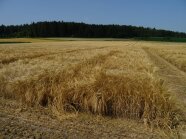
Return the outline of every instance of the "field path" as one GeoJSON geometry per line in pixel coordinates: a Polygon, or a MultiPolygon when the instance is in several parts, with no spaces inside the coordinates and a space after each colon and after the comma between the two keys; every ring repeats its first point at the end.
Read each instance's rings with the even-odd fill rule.
{"type": "Polygon", "coordinates": [[[186,73],[182,71],[164,59],[157,54],[153,52],[149,49],[145,49],[145,50],[148,54],[151,59],[154,63],[159,69],[158,68],[158,73],[161,78],[164,79],[165,83],[169,90],[170,91],[174,93],[185,106],[186,106],[186,73]]]}
{"type": "MultiPolygon", "coordinates": [[[[183,108],[182,109],[184,113],[185,120],[186,118],[186,73],[182,71],[175,66],[170,63],[151,50],[147,48],[144,48],[144,49],[149,56],[153,62],[158,68],[158,76],[164,80],[165,85],[170,92],[180,101],[179,103],[181,104],[183,108]]],[[[186,128],[185,128],[183,133],[182,134],[183,137],[181,138],[186,138],[186,128]]]]}

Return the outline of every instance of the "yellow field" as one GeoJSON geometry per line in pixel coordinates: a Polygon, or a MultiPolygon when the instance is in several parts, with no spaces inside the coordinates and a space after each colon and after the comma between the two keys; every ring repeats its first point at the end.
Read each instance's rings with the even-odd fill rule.
{"type": "MultiPolygon", "coordinates": [[[[68,41],[52,42],[48,41],[40,42],[36,40],[34,43],[6,44],[0,44],[0,96],[9,99],[16,99],[29,106],[40,106],[50,108],[54,114],[59,115],[59,113],[62,115],[67,112],[71,113],[82,112],[106,116],[134,119],[152,127],[159,127],[162,129],[173,129],[177,128],[182,118],[181,112],[174,98],[164,85],[164,81],[157,76],[158,68],[149,56],[147,50],[155,53],[175,65],[181,70],[186,71],[186,44],[145,42],[125,41],[68,41]]],[[[29,39],[23,41],[30,42],[29,39]]],[[[22,40],[18,40],[20,43],[22,40]]]]}

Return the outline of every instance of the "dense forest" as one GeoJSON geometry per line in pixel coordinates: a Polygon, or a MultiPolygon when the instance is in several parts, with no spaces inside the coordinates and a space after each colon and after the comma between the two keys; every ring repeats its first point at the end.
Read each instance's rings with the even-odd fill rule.
{"type": "Polygon", "coordinates": [[[0,37],[2,38],[17,37],[73,37],[94,38],[124,38],[145,37],[171,37],[184,38],[186,37],[186,33],[175,32],[171,31],[163,30],[158,30],[154,28],[148,28],[131,26],[123,25],[105,25],[87,24],[83,23],[67,22],[60,21],[56,22],[57,21],[54,21],[50,22],[40,22],[28,24],[20,25],[12,25],[8,26],[2,25],[0,27],[0,37]]]}

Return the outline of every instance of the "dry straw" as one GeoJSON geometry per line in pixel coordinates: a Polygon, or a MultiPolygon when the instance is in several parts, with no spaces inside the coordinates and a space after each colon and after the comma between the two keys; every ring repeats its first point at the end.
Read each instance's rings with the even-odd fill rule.
{"type": "MultiPolygon", "coordinates": [[[[169,128],[173,129],[177,127],[181,118],[179,110],[176,106],[173,99],[164,88],[161,81],[154,76],[154,67],[150,63],[144,51],[140,48],[123,47],[119,44],[122,47],[107,48],[105,43],[103,49],[93,50],[74,51],[73,54],[67,53],[71,58],[76,54],[80,54],[75,59],[80,59],[80,61],[73,65],[68,64],[67,68],[63,69],[60,67],[53,67],[49,64],[40,72],[36,72],[37,74],[33,76],[27,76],[10,81],[3,73],[7,72],[4,68],[0,74],[0,81],[1,95],[7,97],[14,97],[31,106],[36,106],[40,105],[44,107],[50,106],[54,113],[77,112],[84,112],[114,117],[121,117],[143,121],[149,125],[164,128],[169,128]],[[80,58],[82,55],[87,56],[91,55],[90,52],[96,55],[89,58],[80,58]]],[[[54,57],[53,61],[59,60],[59,63],[65,63],[65,58],[54,57]]],[[[11,66],[6,68],[9,70],[11,76],[18,74],[13,72],[13,68],[11,71],[11,66]]],[[[21,68],[25,68],[30,64],[26,64],[21,68]]],[[[36,63],[41,60],[39,57],[36,63]]],[[[72,64],[72,61],[68,62],[72,64]]]]}

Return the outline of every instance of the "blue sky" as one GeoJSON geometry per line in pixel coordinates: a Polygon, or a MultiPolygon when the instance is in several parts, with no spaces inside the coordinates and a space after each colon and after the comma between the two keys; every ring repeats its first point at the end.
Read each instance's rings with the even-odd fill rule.
{"type": "Polygon", "coordinates": [[[186,32],[186,0],[0,0],[0,24],[10,25],[11,24],[19,24],[30,23],[34,21],[44,21],[57,20],[70,21],[90,23],[101,24],[119,24],[141,26],[150,27],[154,27],[160,29],[166,29],[175,31],[186,32]]]}

